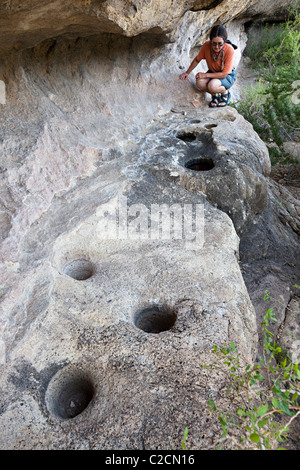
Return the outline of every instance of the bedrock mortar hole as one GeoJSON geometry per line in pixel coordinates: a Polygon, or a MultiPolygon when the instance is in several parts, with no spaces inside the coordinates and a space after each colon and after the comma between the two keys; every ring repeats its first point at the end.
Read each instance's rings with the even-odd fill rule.
{"type": "Polygon", "coordinates": [[[185,165],[185,168],[195,171],[208,171],[214,168],[215,167],[215,163],[212,159],[204,158],[199,158],[188,161],[185,165]]]}
{"type": "Polygon", "coordinates": [[[67,373],[61,372],[59,376],[54,378],[53,383],[50,383],[48,388],[46,401],[47,403],[48,410],[57,417],[63,419],[71,419],[82,413],[88,406],[95,394],[95,389],[91,378],[79,371],[70,371],[67,373]]]}
{"type": "Polygon", "coordinates": [[[183,133],[178,133],[176,137],[185,142],[191,142],[195,140],[196,140],[196,135],[194,133],[190,132],[181,132],[183,133]]]}
{"type": "Polygon", "coordinates": [[[65,267],[63,271],[64,273],[74,279],[79,280],[84,280],[88,279],[93,276],[94,272],[94,268],[93,265],[90,261],[83,259],[79,259],[71,262],[67,265],[65,267]]]}
{"type": "Polygon", "coordinates": [[[169,330],[175,324],[177,317],[176,313],[172,310],[168,308],[155,306],[151,306],[138,310],[135,314],[133,320],[136,327],[148,333],[158,333],[169,330]]]}

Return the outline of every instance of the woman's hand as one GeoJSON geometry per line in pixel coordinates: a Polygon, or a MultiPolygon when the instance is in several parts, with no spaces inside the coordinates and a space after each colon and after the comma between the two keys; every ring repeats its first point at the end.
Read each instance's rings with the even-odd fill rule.
{"type": "Polygon", "coordinates": [[[206,73],[200,72],[199,71],[196,75],[196,80],[207,78],[206,73]]]}
{"type": "Polygon", "coordinates": [[[187,80],[189,74],[185,72],[181,74],[179,78],[182,80],[187,80]]]}

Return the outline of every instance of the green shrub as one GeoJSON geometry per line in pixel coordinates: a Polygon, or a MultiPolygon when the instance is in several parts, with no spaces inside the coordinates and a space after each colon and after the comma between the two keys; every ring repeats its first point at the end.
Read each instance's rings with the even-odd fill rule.
{"type": "MultiPolygon", "coordinates": [[[[231,405],[230,410],[219,409],[213,399],[209,400],[208,404],[211,413],[217,413],[222,432],[220,439],[215,443],[214,448],[219,449],[223,448],[237,450],[283,450],[282,444],[288,437],[291,423],[300,415],[299,397],[300,393],[300,370],[297,362],[292,361],[276,342],[270,329],[272,323],[277,321],[274,309],[270,308],[266,312],[261,326],[263,334],[263,352],[259,362],[246,366],[241,363],[239,352],[234,343],[220,348],[213,346],[213,352],[217,360],[208,365],[203,365],[203,370],[211,370],[216,371],[224,377],[226,385],[225,394],[231,405]],[[278,419],[279,415],[286,418],[284,423],[278,419]]],[[[182,445],[183,449],[187,449],[188,428],[185,429],[182,445]]],[[[265,299],[270,300],[269,292],[266,292],[265,299]]]]}
{"type": "Polygon", "coordinates": [[[272,163],[279,161],[283,163],[292,161],[292,157],[284,151],[283,144],[286,141],[300,138],[300,103],[295,98],[295,88],[300,87],[299,77],[300,61],[300,12],[295,5],[290,11],[290,18],[283,24],[279,25],[265,26],[260,35],[256,36],[247,49],[247,53],[251,60],[250,65],[258,74],[259,78],[257,87],[249,87],[239,101],[232,104],[252,125],[261,138],[269,145],[270,155],[272,163]]]}

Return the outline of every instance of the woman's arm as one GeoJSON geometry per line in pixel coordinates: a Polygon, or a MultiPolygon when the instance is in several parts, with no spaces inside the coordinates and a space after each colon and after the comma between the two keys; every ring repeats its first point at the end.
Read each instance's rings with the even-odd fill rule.
{"type": "Polygon", "coordinates": [[[196,79],[210,78],[221,79],[225,78],[227,75],[227,74],[222,72],[218,72],[214,73],[215,72],[210,72],[204,73],[200,72],[196,74],[196,79]]]}
{"type": "Polygon", "coordinates": [[[188,76],[195,68],[199,63],[200,62],[196,59],[198,58],[194,58],[192,62],[186,72],[182,73],[179,78],[182,80],[186,80],[188,77],[188,76]]]}

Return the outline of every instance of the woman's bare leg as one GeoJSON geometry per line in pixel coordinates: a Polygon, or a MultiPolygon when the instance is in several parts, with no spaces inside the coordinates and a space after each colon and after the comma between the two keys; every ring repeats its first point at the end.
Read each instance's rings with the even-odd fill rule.
{"type": "Polygon", "coordinates": [[[205,79],[196,79],[196,85],[200,90],[204,92],[208,92],[208,84],[211,79],[207,78],[203,78],[205,79]]]}
{"type": "Polygon", "coordinates": [[[204,92],[207,92],[211,94],[213,98],[211,104],[210,102],[210,107],[217,107],[218,103],[217,99],[215,95],[220,94],[218,93],[225,94],[226,94],[227,90],[221,83],[220,80],[216,79],[196,79],[196,84],[199,89],[204,92]]]}
{"type": "Polygon", "coordinates": [[[219,79],[211,79],[209,83],[208,84],[208,91],[212,96],[212,100],[210,104],[210,107],[215,107],[219,106],[218,100],[216,97],[217,94],[222,94],[222,95],[226,94],[227,90],[226,89],[221,83],[219,79]]]}
{"type": "Polygon", "coordinates": [[[226,89],[221,83],[220,80],[216,79],[211,79],[208,84],[207,86],[208,88],[208,92],[212,94],[212,95],[219,94],[217,93],[225,94],[227,90],[226,89]]]}

